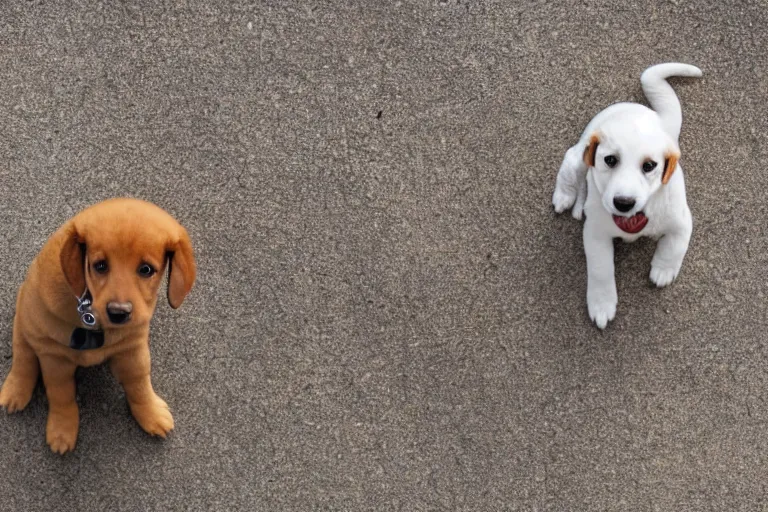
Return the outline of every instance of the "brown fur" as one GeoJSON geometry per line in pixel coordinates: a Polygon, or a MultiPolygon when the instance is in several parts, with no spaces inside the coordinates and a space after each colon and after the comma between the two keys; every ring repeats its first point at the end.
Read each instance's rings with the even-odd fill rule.
{"type": "Polygon", "coordinates": [[[666,155],[664,171],[662,175],[662,184],[666,185],[669,181],[677,166],[679,157],[680,155],[676,153],[670,153],[666,155]]]}
{"type": "Polygon", "coordinates": [[[588,167],[595,167],[595,159],[597,148],[600,142],[600,138],[597,134],[593,134],[590,139],[590,144],[586,147],[584,152],[583,159],[585,163],[588,167]]]}
{"type": "Polygon", "coordinates": [[[78,366],[91,366],[108,361],[113,373],[123,387],[133,415],[142,428],[150,434],[164,437],[175,426],[168,406],[153,390],[150,378],[149,323],[155,308],[158,290],[165,268],[169,267],[168,300],[173,308],[179,307],[194,283],[196,270],[190,239],[185,229],[169,215],[155,205],[134,199],[112,199],[86,209],[68,221],[49,239],[31,265],[18,294],[13,331],[13,357],[12,368],[0,391],[0,404],[10,413],[24,409],[30,400],[41,370],[49,404],[46,437],[52,451],[63,454],[75,447],[80,415],[75,400],[74,372],[78,366]],[[86,283],[93,298],[93,310],[105,337],[104,345],[98,349],[76,350],[69,347],[71,332],[80,325],[76,297],[83,293],[86,283]],[[131,302],[133,309],[130,321],[121,325],[110,324],[105,307],[111,302],[131,302]],[[142,277],[136,272],[141,263],[148,263],[158,271],[151,277],[142,277]],[[108,262],[109,270],[103,274],[96,273],[92,264],[102,259],[108,262]]]}

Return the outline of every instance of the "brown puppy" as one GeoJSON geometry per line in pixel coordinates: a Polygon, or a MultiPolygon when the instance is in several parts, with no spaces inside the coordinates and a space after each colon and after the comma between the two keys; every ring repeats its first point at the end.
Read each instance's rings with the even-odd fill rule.
{"type": "Polygon", "coordinates": [[[196,269],[190,239],[185,229],[167,213],[153,204],[133,199],[112,199],[86,209],[68,221],[50,238],[32,263],[18,294],[13,330],[13,358],[11,370],[0,392],[0,403],[9,413],[22,410],[29,402],[41,369],[49,405],[46,440],[53,451],[63,454],[75,447],[79,423],[79,413],[75,398],[74,372],[78,366],[90,366],[109,361],[111,370],[123,387],[133,415],[142,428],[150,434],[164,437],[175,426],[168,405],[153,391],[150,376],[149,325],[156,303],[162,274],[168,264],[168,301],[173,308],[178,308],[194,284],[196,269]],[[85,304],[78,312],[79,298],[91,299],[92,305],[85,304]]]}

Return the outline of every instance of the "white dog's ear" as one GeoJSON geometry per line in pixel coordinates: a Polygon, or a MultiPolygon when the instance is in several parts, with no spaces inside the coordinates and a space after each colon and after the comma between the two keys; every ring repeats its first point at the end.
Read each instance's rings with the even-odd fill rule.
{"type": "Polygon", "coordinates": [[[597,148],[600,142],[600,139],[598,133],[593,133],[590,138],[589,145],[584,149],[583,159],[585,163],[588,167],[595,167],[595,159],[597,148]]]}
{"type": "Polygon", "coordinates": [[[672,150],[665,155],[665,165],[664,170],[662,176],[662,184],[667,184],[671,178],[672,175],[677,167],[678,161],[680,154],[676,150],[672,150]]]}

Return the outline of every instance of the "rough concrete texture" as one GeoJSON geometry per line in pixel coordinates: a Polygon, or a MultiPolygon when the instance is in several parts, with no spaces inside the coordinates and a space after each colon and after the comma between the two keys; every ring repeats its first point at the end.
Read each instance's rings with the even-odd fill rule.
{"type": "Polygon", "coordinates": [[[41,385],[24,413],[0,417],[0,510],[660,510],[756,510],[768,507],[766,468],[768,449],[766,306],[768,152],[766,2],[656,1],[479,2],[475,1],[207,2],[166,0],[157,2],[0,2],[0,220],[6,228],[0,251],[0,324],[3,378],[10,366],[14,296],[29,263],[52,231],[77,210],[105,198],[127,194],[157,202],[188,226],[197,250],[200,280],[180,311],[160,304],[152,329],[153,383],[175,412],[176,430],[164,443],[145,436],[130,415],[122,391],[104,366],[78,373],[81,428],[76,452],[61,458],[49,452],[44,437],[47,404],[41,385]],[[647,280],[654,242],[617,246],[619,300],[618,317],[603,334],[589,323],[580,224],[567,216],[554,216],[550,200],[559,160],[594,114],[616,100],[643,100],[638,76],[649,64],[676,60],[701,66],[705,78],[673,81],[683,105],[682,157],[695,224],[694,239],[677,283],[658,291],[647,280]]]}

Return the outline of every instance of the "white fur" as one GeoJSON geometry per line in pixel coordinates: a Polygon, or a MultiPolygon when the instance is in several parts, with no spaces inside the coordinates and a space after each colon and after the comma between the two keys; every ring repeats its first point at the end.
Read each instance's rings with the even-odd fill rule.
{"type": "Polygon", "coordinates": [[[572,207],[572,216],[580,220],[586,214],[583,236],[588,271],[587,302],[590,317],[601,330],[615,317],[617,297],[614,273],[613,237],[631,242],[644,235],[660,239],[651,264],[650,278],[659,288],[670,284],[678,274],[688,247],[692,229],[692,217],[687,205],[683,173],[679,164],[666,186],[661,181],[666,154],[679,153],[678,140],[682,120],[679,99],[665,79],[670,76],[702,76],[698,68],[686,64],[668,63],[650,67],[642,74],[641,81],[645,94],[654,110],[635,103],[619,103],[606,108],[591,120],[578,143],[567,151],[558,173],[553,199],[555,210],[560,213],[572,207]],[[649,222],[639,233],[631,234],[622,231],[614,222],[612,215],[630,216],[643,211],[649,222]],[[595,157],[595,166],[588,168],[583,156],[593,134],[597,134],[600,140],[595,157]],[[631,198],[637,202],[629,212],[618,212],[613,202],[616,196],[631,198]],[[642,163],[649,158],[658,164],[650,173],[643,172],[642,163]],[[618,158],[618,164],[610,169],[604,160],[610,154],[618,158]]]}

